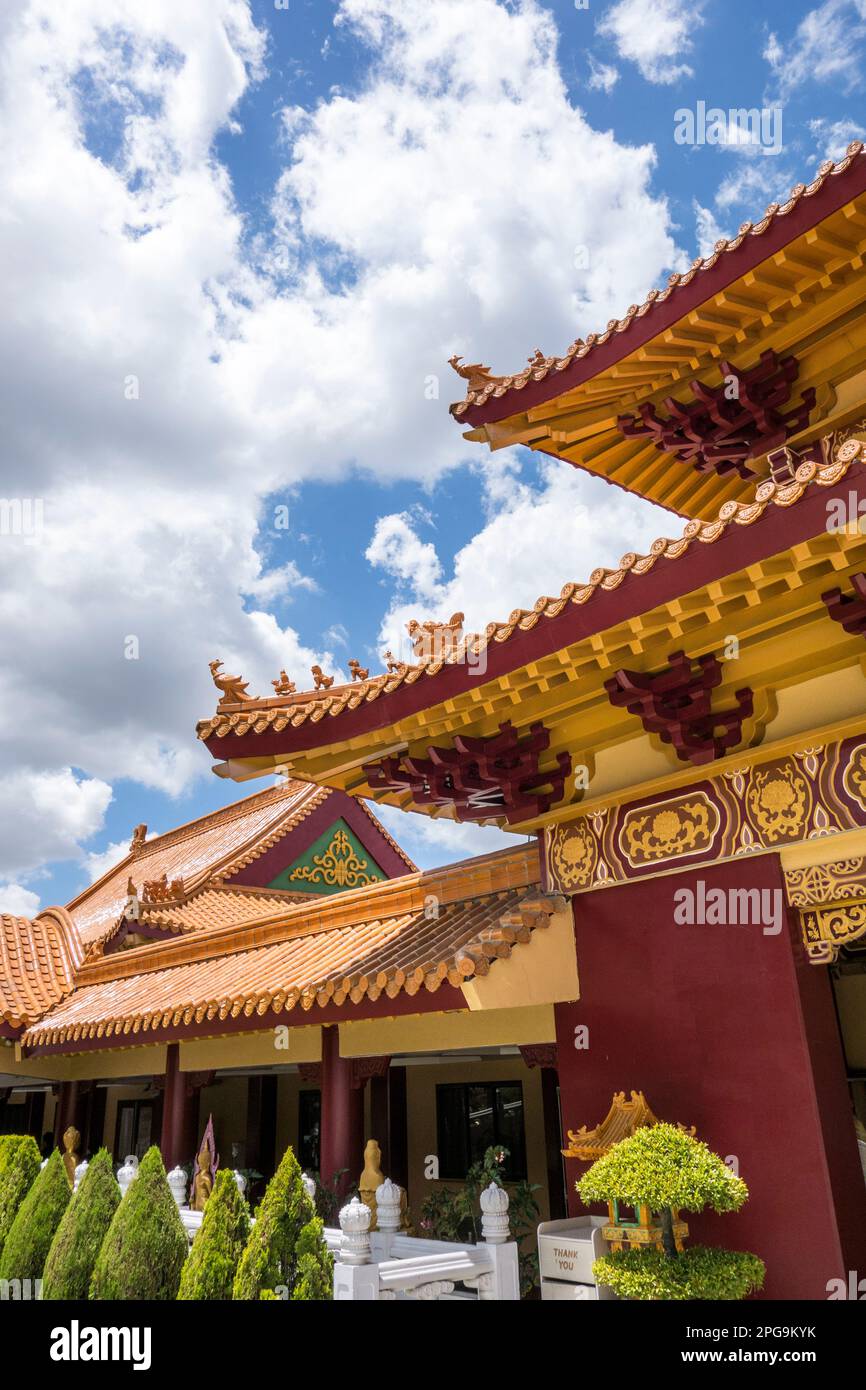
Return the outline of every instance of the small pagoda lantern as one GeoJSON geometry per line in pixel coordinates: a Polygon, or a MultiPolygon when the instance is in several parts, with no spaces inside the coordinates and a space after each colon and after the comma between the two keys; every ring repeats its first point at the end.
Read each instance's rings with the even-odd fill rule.
{"type": "MultiPolygon", "coordinates": [[[[563,1156],[592,1163],[603,1156],[617,1143],[632,1136],[639,1128],[657,1125],[659,1121],[652,1111],[643,1093],[631,1090],[630,1100],[626,1100],[624,1091],[614,1094],[610,1109],[605,1119],[592,1130],[583,1127],[577,1131],[568,1130],[569,1147],[562,1150],[563,1156]]],[[[653,1246],[663,1250],[663,1232],[660,1218],[652,1214],[648,1205],[643,1202],[634,1210],[614,1198],[607,1203],[609,1224],[602,1228],[602,1233],[614,1251],[632,1248],[639,1249],[653,1246]]],[[[673,1230],[676,1248],[681,1253],[689,1228],[676,1211],[673,1215],[673,1230]]],[[[685,1132],[695,1135],[693,1127],[685,1132]]]]}

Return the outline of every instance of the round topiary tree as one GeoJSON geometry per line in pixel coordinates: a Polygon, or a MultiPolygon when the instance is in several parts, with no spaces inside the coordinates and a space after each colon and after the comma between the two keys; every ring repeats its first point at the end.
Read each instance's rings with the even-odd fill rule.
{"type": "Polygon", "coordinates": [[[297,1269],[295,1281],[291,1296],[294,1301],[327,1301],[333,1299],[333,1258],[324,1240],[322,1219],[315,1217],[300,1230],[296,1247],[297,1269]]]}
{"type": "Polygon", "coordinates": [[[71,1197],[70,1185],[59,1151],[55,1149],[23,1199],[5,1241],[0,1261],[0,1279],[40,1279],[54,1237],[71,1197]]]}
{"type": "Polygon", "coordinates": [[[188,1241],[176,1204],[169,1187],[159,1149],[155,1146],[150,1148],[142,1160],[137,1177],[133,1180],[114,1214],[95,1264],[90,1286],[90,1298],[96,1300],[121,1299],[125,1300],[170,1301],[176,1299],[183,1265],[188,1252],[188,1241]]]}
{"type": "Polygon", "coordinates": [[[238,1300],[259,1300],[264,1290],[274,1291],[279,1287],[293,1291],[297,1276],[297,1246],[301,1231],[315,1216],[313,1204],[303,1185],[301,1170],[290,1146],[269,1184],[256,1214],[256,1220],[240,1262],[233,1286],[233,1299],[238,1300]]]}
{"type": "Polygon", "coordinates": [[[190,1253],[183,1268],[178,1295],[178,1300],[205,1300],[224,1301],[231,1300],[233,1283],[250,1231],[249,1207],[230,1170],[222,1168],[217,1174],[213,1190],[205,1205],[202,1223],[194,1239],[190,1253]]]}
{"type": "Polygon", "coordinates": [[[0,1256],[20,1206],[39,1173],[42,1161],[38,1147],[32,1136],[4,1136],[0,1153],[0,1256]]]}
{"type": "Polygon", "coordinates": [[[674,1234],[674,1211],[698,1212],[708,1207],[719,1213],[738,1210],[748,1198],[747,1185],[705,1144],[674,1125],[662,1123],[641,1128],[595,1162],[575,1185],[584,1203],[619,1201],[635,1207],[645,1205],[662,1220],[663,1249],[615,1251],[593,1263],[594,1277],[624,1297],[635,1299],[739,1299],[763,1285],[765,1268],[761,1259],[748,1253],[696,1247],[677,1253],[674,1234]]]}
{"type": "Polygon", "coordinates": [[[42,1297],[47,1300],[74,1299],[87,1300],[91,1277],[101,1247],[121,1198],[120,1189],[114,1176],[110,1153],[102,1147],[91,1161],[59,1224],[44,1267],[42,1297]]]}

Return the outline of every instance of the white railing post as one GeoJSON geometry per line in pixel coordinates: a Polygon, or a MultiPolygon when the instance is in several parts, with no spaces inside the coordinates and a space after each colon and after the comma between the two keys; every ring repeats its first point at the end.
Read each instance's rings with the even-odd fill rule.
{"type": "Polygon", "coordinates": [[[381,1244],[384,1258],[389,1259],[393,1245],[394,1237],[399,1231],[401,1224],[401,1211],[402,1189],[388,1178],[376,1189],[377,1229],[381,1234],[381,1244]]]}
{"type": "Polygon", "coordinates": [[[120,1189],[122,1198],[125,1195],[129,1187],[138,1174],[138,1158],[134,1155],[128,1155],[117,1174],[117,1179],[120,1189]]]}
{"type": "Polygon", "coordinates": [[[518,1301],[520,1297],[520,1284],[518,1250],[517,1243],[510,1239],[510,1229],[508,1213],[509,1198],[506,1190],[492,1182],[481,1194],[480,1201],[482,1212],[482,1232],[493,1266],[491,1273],[482,1277],[478,1282],[478,1298],[484,1301],[518,1301]]]}
{"type": "Polygon", "coordinates": [[[182,1208],[186,1203],[186,1195],[187,1181],[185,1171],[178,1165],[167,1174],[167,1181],[178,1209],[182,1208]]]}
{"type": "Polygon", "coordinates": [[[370,1235],[371,1213],[370,1208],[356,1197],[339,1212],[339,1222],[342,1234],[339,1255],[334,1267],[334,1301],[377,1301],[379,1297],[379,1281],[378,1268],[371,1263],[371,1244],[370,1235]]]}

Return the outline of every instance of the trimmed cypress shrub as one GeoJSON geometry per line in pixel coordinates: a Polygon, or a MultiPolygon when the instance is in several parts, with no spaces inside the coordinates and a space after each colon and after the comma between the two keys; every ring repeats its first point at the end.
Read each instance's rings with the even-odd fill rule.
{"type": "Polygon", "coordinates": [[[43,1169],[37,1176],[20,1206],[7,1236],[0,1259],[0,1279],[38,1279],[42,1277],[44,1265],[57,1229],[70,1200],[71,1190],[63,1162],[58,1150],[54,1150],[43,1169]]]}
{"type": "Polygon", "coordinates": [[[274,1291],[279,1287],[294,1290],[297,1273],[297,1243],[301,1231],[315,1216],[313,1205],[302,1184],[300,1167],[290,1146],[268,1186],[264,1197],[256,1213],[256,1223],[251,1232],[240,1262],[233,1286],[233,1299],[259,1301],[264,1290],[274,1291]]]}
{"type": "Polygon", "coordinates": [[[90,1286],[90,1298],[96,1300],[170,1301],[176,1299],[183,1265],[188,1252],[188,1240],[169,1186],[159,1149],[153,1145],[140,1163],[139,1171],[116,1210],[96,1260],[90,1286]]]}
{"type": "Polygon", "coordinates": [[[227,1169],[221,1169],[217,1174],[213,1190],[205,1205],[202,1223],[193,1241],[191,1250],[182,1271],[178,1299],[182,1301],[202,1300],[231,1301],[233,1281],[250,1231],[249,1209],[245,1198],[239,1191],[233,1173],[227,1169]]]}
{"type": "Polygon", "coordinates": [[[0,1256],[16,1215],[25,1197],[40,1171],[41,1157],[38,1147],[32,1136],[21,1136],[5,1136],[0,1147],[0,1256]]]}
{"type": "Polygon", "coordinates": [[[99,1251],[121,1199],[120,1189],[114,1176],[110,1153],[103,1147],[94,1157],[62,1218],[53,1241],[44,1267],[42,1297],[47,1300],[74,1299],[87,1300],[90,1281],[99,1251]]]}
{"type": "Polygon", "coordinates": [[[333,1258],[328,1249],[323,1236],[323,1221],[315,1216],[300,1232],[296,1246],[297,1262],[297,1275],[291,1297],[295,1301],[326,1301],[333,1299],[333,1258]]]}

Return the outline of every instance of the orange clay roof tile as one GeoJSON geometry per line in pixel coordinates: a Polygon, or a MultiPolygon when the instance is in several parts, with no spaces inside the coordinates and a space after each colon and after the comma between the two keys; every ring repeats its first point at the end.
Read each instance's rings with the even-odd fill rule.
{"type": "Polygon", "coordinates": [[[130,877],[139,891],[145,881],[158,880],[164,873],[169,880],[182,878],[187,892],[218,876],[221,880],[231,876],[271,848],[280,838],[300,825],[328,796],[329,791],[305,782],[288,780],[284,785],[262,791],[144,842],[141,849],[123,859],[67,906],[86,948],[106,937],[115,927],[127,899],[127,884],[130,877]]]}
{"type": "Polygon", "coordinates": [[[64,908],[49,908],[32,920],[5,914],[0,915],[0,1020],[14,1030],[34,1021],[71,992],[75,974],[83,959],[82,945],[74,923],[64,908]]]}
{"type": "Polygon", "coordinates": [[[538,893],[538,858],[532,844],[452,866],[285,908],[278,918],[261,917],[243,927],[194,933],[163,945],[140,948],[85,965],[75,992],[30,1028],[22,1040],[24,1047],[51,1046],[89,1039],[130,1037],[163,1027],[319,1007],[425,990],[435,992],[445,980],[455,986],[475,975],[486,975],[493,961],[508,957],[516,944],[528,942],[562,902],[538,893]],[[431,894],[437,898],[437,912],[430,913],[431,894]]]}
{"type": "Polygon", "coordinates": [[[530,940],[533,931],[546,925],[557,901],[533,897],[521,911],[522,894],[512,889],[442,906],[434,919],[420,910],[322,930],[315,929],[274,944],[169,968],[81,987],[24,1034],[24,1046],[55,1045],[86,1039],[129,1036],[164,1027],[281,1012],[376,999],[383,994],[392,999],[402,991],[412,996],[422,988],[434,993],[445,981],[455,986],[476,975],[486,975],[493,961],[508,957],[516,944],[530,940]]]}
{"type": "Polygon", "coordinates": [[[482,634],[470,634],[457,644],[447,658],[422,660],[419,664],[402,666],[398,671],[373,677],[356,686],[342,688],[346,693],[269,698],[235,709],[217,710],[216,714],[197,723],[198,739],[240,735],[255,727],[256,732],[277,731],[334,716],[389,694],[403,686],[437,674],[447,665],[460,664],[469,659],[477,664],[479,655],[491,644],[507,642],[516,633],[534,628],[541,620],[557,617],[568,604],[585,605],[598,593],[617,589],[628,574],[645,575],[663,560],[677,560],[695,546],[713,544],[734,526],[752,526],[771,507],[789,508],[797,503],[811,487],[832,487],[841,480],[856,460],[866,461],[866,446],[852,439],[843,444],[832,459],[822,464],[806,461],[797,468],[794,481],[780,484],[768,479],[758,483],[752,503],[725,501],[715,521],[688,520],[679,539],[659,538],[652,543],[648,556],[629,551],[623,556],[617,569],[596,568],[585,583],[567,583],[558,596],[540,596],[531,609],[515,609],[506,621],[490,622],[482,634]]]}
{"type": "MultiPolygon", "coordinates": [[[[770,204],[758,223],[746,222],[740,228],[736,237],[719,239],[710,256],[697,258],[686,273],[674,273],[669,277],[667,289],[651,290],[641,305],[631,305],[623,318],[611,320],[602,334],[590,333],[585,341],[578,338],[561,357],[538,354],[519,372],[501,377],[489,376],[473,388],[472,382],[464,400],[451,406],[451,412],[459,420],[471,407],[483,405],[491,398],[498,399],[510,393],[518,393],[530,382],[543,382],[551,373],[563,371],[575,359],[585,358],[616,335],[628,329],[634,320],[644,318],[678,291],[688,285],[699,275],[713,268],[722,257],[738,249],[746,239],[763,235],[774,222],[790,214],[802,200],[813,197],[830,178],[846,172],[863,151],[863,142],[855,141],[848,147],[845,157],[837,163],[829,160],[820,166],[816,178],[808,185],[801,183],[795,186],[786,202],[770,204]]],[[[519,409],[519,401],[515,401],[513,409],[519,409]]]]}

